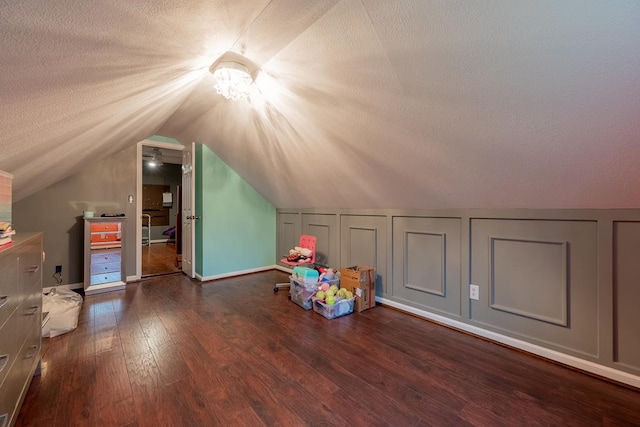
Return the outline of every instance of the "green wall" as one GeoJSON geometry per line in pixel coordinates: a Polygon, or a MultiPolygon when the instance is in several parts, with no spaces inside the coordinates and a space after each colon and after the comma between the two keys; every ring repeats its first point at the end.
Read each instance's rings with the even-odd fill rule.
{"type": "Polygon", "coordinates": [[[173,138],[161,136],[159,135],[154,135],[147,138],[146,139],[151,141],[167,143],[176,144],[180,145],[180,142],[173,138]]]}
{"type": "MultiPolygon", "coordinates": [[[[203,211],[203,177],[202,168],[203,146],[200,144],[196,144],[195,151],[195,155],[193,161],[195,165],[195,191],[194,195],[195,199],[195,211],[197,215],[201,216],[202,220],[195,221],[195,252],[194,256],[195,260],[195,267],[196,273],[202,276],[203,268],[203,226],[204,220],[203,211]]],[[[207,220],[209,215],[207,211],[207,220]]]]}
{"type": "Polygon", "coordinates": [[[196,150],[196,214],[202,218],[196,222],[196,273],[205,278],[222,274],[254,269],[274,264],[276,240],[276,215],[275,208],[249,185],[206,146],[198,144],[196,150]]]}
{"type": "MultiPolygon", "coordinates": [[[[135,205],[127,202],[127,195],[136,195],[136,148],[134,146],[90,165],[84,170],[50,186],[43,190],[13,204],[13,222],[18,231],[43,231],[45,248],[47,255],[43,275],[43,287],[55,285],[52,275],[56,265],[63,265],[63,284],[77,284],[83,281],[83,244],[82,211],[88,209],[96,211],[97,216],[103,213],[125,213],[128,218],[126,255],[127,275],[132,277],[136,272],[135,205]]],[[[275,257],[276,216],[274,207],[245,182],[207,147],[196,144],[196,212],[202,219],[196,222],[196,273],[203,278],[273,265],[275,257]]]]}

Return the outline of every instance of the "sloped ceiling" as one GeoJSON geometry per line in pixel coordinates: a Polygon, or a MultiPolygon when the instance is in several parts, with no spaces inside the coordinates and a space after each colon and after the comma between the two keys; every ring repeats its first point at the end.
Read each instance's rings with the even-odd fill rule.
{"type": "Polygon", "coordinates": [[[640,2],[580,0],[515,1],[387,0],[247,0],[105,1],[25,1],[0,4],[0,107],[1,169],[15,174],[14,198],[21,199],[73,173],[100,156],[109,155],[154,134],[204,143],[277,207],[392,208],[498,207],[577,208],[640,207],[640,2]],[[215,93],[208,65],[229,49],[242,54],[261,67],[257,94],[245,102],[228,101],[215,93]]]}

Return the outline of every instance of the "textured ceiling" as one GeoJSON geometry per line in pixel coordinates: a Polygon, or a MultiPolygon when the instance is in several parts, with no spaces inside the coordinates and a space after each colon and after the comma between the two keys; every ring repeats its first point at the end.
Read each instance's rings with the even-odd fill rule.
{"type": "Polygon", "coordinates": [[[91,160],[114,153],[154,133],[207,145],[277,207],[393,208],[496,207],[640,207],[640,2],[591,0],[504,1],[398,0],[245,0],[101,1],[0,1],[0,147],[0,168],[15,175],[14,197],[22,198],[81,169],[91,160]],[[229,102],[215,93],[208,66],[228,49],[243,54],[262,68],[258,81],[260,93],[247,102],[229,102]]]}

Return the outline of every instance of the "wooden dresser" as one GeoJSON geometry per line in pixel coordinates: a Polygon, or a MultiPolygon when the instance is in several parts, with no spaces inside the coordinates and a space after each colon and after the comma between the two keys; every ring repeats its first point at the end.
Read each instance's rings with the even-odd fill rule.
{"type": "Polygon", "coordinates": [[[0,247],[0,427],[11,426],[15,423],[19,410],[32,378],[39,364],[41,356],[42,288],[42,256],[43,250],[42,233],[28,233],[18,232],[13,238],[13,243],[0,247]]]}

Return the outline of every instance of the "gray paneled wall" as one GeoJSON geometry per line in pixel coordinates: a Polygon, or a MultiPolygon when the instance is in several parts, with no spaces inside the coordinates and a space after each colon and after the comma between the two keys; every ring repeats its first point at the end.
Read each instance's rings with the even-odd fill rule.
{"type": "Polygon", "coordinates": [[[386,296],[388,292],[386,288],[387,278],[387,220],[386,216],[340,215],[340,222],[341,226],[340,233],[340,267],[359,265],[373,266],[376,270],[376,292],[378,296],[386,296]]]}
{"type": "Polygon", "coordinates": [[[537,344],[551,344],[568,351],[598,357],[597,332],[598,303],[597,296],[597,222],[579,221],[566,221],[494,219],[471,219],[471,282],[480,286],[480,301],[471,300],[471,320],[520,337],[526,337],[537,344]]]}
{"type": "Polygon", "coordinates": [[[19,231],[37,230],[44,232],[44,248],[46,259],[43,265],[43,287],[49,287],[57,284],[52,276],[57,265],[62,265],[63,284],[76,285],[83,282],[84,274],[84,222],[82,218],[82,210],[91,210],[96,212],[96,216],[106,213],[124,213],[131,219],[127,221],[126,232],[128,236],[126,267],[127,276],[135,276],[136,267],[135,210],[135,204],[128,203],[127,195],[136,195],[136,147],[134,146],[90,164],[80,171],[32,195],[13,204],[13,222],[19,231]]]}
{"type": "Polygon", "coordinates": [[[338,223],[338,219],[336,215],[315,214],[305,213],[302,216],[302,230],[303,234],[312,235],[317,237],[316,248],[316,263],[327,266],[333,266],[337,264],[339,259],[338,250],[338,238],[339,234],[338,223]]]}
{"type": "Polygon", "coordinates": [[[377,297],[396,305],[438,315],[502,336],[515,339],[609,368],[640,376],[640,318],[637,307],[640,301],[640,210],[493,210],[455,209],[443,211],[351,210],[282,210],[278,211],[278,242],[281,253],[298,240],[300,233],[316,235],[321,262],[336,268],[358,264],[373,265],[377,271],[377,297]],[[479,300],[470,299],[469,284],[478,285],[479,300]]]}
{"type": "Polygon", "coordinates": [[[614,311],[615,315],[614,330],[614,361],[619,364],[640,371],[640,242],[640,221],[636,222],[614,222],[614,311]]]}
{"type": "Polygon", "coordinates": [[[395,217],[393,221],[393,280],[391,297],[404,303],[426,307],[437,312],[458,317],[461,315],[461,241],[460,237],[461,229],[460,218],[395,217]]]}
{"type": "Polygon", "coordinates": [[[296,246],[298,246],[301,233],[300,215],[293,213],[288,214],[286,213],[279,213],[277,216],[277,251],[276,256],[278,260],[288,255],[288,251],[296,246]]]}

